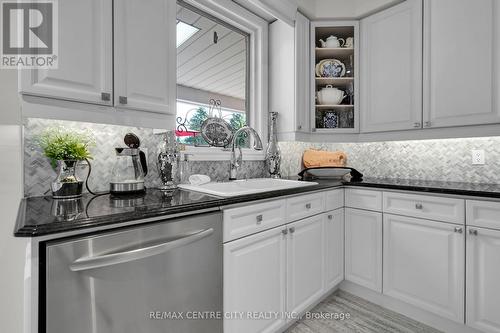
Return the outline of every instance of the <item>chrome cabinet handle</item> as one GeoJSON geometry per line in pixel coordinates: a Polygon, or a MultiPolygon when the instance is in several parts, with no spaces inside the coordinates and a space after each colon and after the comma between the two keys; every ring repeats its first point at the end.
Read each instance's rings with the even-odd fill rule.
{"type": "Polygon", "coordinates": [[[479,235],[478,234],[478,231],[475,229],[469,229],[469,234],[475,236],[479,235]]]}
{"type": "Polygon", "coordinates": [[[423,205],[421,203],[417,203],[416,205],[415,203],[415,208],[420,210],[423,209],[423,205]]]}
{"type": "Polygon", "coordinates": [[[104,267],[137,260],[147,258],[155,255],[162,254],[170,250],[192,243],[209,236],[215,232],[213,228],[207,229],[188,234],[169,242],[159,244],[148,247],[135,249],[122,252],[112,253],[100,256],[95,256],[83,257],[76,260],[69,266],[70,270],[75,272],[104,267]]]}
{"type": "Polygon", "coordinates": [[[285,235],[289,234],[288,233],[288,229],[284,229],[283,231],[282,229],[282,234],[285,235]]]}
{"type": "Polygon", "coordinates": [[[263,220],[263,215],[257,215],[256,217],[257,225],[260,225],[263,220]]]}
{"type": "Polygon", "coordinates": [[[295,231],[295,227],[290,227],[289,229],[290,233],[294,233],[295,231]]]}
{"type": "Polygon", "coordinates": [[[430,121],[426,121],[424,124],[424,127],[431,127],[431,122],[430,121]]]}
{"type": "Polygon", "coordinates": [[[111,99],[111,94],[109,93],[102,92],[101,95],[101,100],[106,101],[110,101],[111,99]]]}
{"type": "Polygon", "coordinates": [[[302,129],[302,125],[298,125],[298,130],[301,130],[302,129]]]}
{"type": "Polygon", "coordinates": [[[328,219],[331,220],[333,220],[333,215],[328,215],[328,219]]]}
{"type": "Polygon", "coordinates": [[[128,100],[127,97],[123,96],[119,96],[119,103],[121,104],[125,104],[123,105],[127,104],[128,100]]]}
{"type": "Polygon", "coordinates": [[[311,207],[311,203],[308,203],[305,205],[306,209],[310,209],[311,207]]]}
{"type": "Polygon", "coordinates": [[[463,231],[462,227],[455,227],[454,230],[454,232],[462,234],[463,232],[463,231]]]}
{"type": "Polygon", "coordinates": [[[421,123],[417,122],[415,122],[413,127],[416,128],[420,128],[421,127],[421,123]]]}

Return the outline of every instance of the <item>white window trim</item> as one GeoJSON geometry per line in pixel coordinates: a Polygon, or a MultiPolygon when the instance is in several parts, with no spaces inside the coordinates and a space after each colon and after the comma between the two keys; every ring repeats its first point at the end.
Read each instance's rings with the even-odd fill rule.
{"type": "MultiPolygon", "coordinates": [[[[231,154],[229,149],[225,149],[213,147],[202,147],[186,146],[185,150],[182,152],[181,159],[183,159],[186,154],[188,161],[230,161],[230,154],[231,154]]],[[[251,149],[247,148],[243,148],[242,151],[244,161],[261,161],[265,159],[265,154],[264,150],[258,151],[251,149]]]]}
{"type": "MultiPolygon", "coordinates": [[[[264,20],[230,0],[185,0],[183,1],[194,6],[234,26],[250,35],[250,59],[249,100],[250,104],[249,115],[250,120],[249,125],[259,133],[264,147],[266,147],[268,138],[268,23],[264,20]]],[[[230,156],[229,151],[224,151],[220,148],[206,147],[198,147],[186,146],[186,153],[190,154],[189,160],[209,161],[224,160],[229,160],[230,156]]],[[[243,156],[244,160],[265,160],[265,155],[263,151],[256,151],[252,149],[243,149],[243,156]]]]}

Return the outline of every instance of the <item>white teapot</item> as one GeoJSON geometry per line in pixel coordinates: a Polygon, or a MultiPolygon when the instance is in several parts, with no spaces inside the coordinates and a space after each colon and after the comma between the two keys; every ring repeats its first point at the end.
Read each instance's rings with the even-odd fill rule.
{"type": "Polygon", "coordinates": [[[319,91],[317,93],[318,104],[323,105],[337,105],[341,103],[345,98],[347,96],[344,91],[341,90],[332,86],[333,85],[328,85],[324,88],[323,88],[319,91]]]}
{"type": "Polygon", "coordinates": [[[342,38],[337,38],[336,36],[330,35],[325,41],[322,39],[319,40],[320,43],[322,48],[336,48],[343,47],[345,43],[345,40],[342,38]]]}

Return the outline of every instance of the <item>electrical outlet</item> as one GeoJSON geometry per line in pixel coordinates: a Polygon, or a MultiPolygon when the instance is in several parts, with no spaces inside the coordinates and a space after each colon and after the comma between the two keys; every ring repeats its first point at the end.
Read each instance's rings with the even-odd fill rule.
{"type": "Polygon", "coordinates": [[[475,165],[484,165],[485,163],[485,151],[483,150],[472,150],[472,164],[475,165]]]}

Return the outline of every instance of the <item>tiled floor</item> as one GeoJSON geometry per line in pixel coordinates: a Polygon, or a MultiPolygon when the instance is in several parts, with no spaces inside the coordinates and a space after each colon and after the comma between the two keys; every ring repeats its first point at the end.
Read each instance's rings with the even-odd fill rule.
{"type": "Polygon", "coordinates": [[[332,333],[336,332],[383,333],[392,333],[396,332],[413,333],[441,333],[439,331],[407,317],[390,310],[384,308],[353,295],[342,291],[337,291],[312,310],[311,313],[321,314],[321,313],[333,316],[341,314],[345,316],[343,320],[339,319],[317,318],[303,318],[288,330],[287,333],[332,333]],[[349,319],[346,318],[349,313],[349,319]]]}

